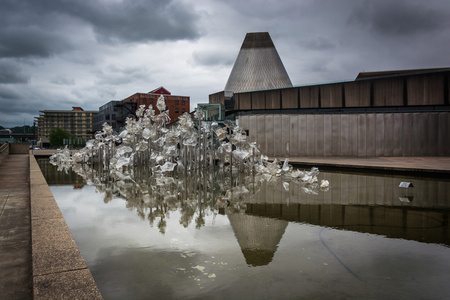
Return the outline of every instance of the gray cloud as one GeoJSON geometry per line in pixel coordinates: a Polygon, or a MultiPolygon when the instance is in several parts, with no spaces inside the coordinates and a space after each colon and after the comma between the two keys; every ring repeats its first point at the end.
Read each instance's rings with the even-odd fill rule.
{"type": "Polygon", "coordinates": [[[39,116],[39,110],[60,109],[70,109],[74,105],[78,106],[79,104],[68,97],[59,93],[52,93],[45,87],[40,88],[30,87],[26,84],[4,85],[0,85],[0,101],[2,108],[0,111],[0,125],[8,128],[16,126],[21,126],[25,124],[32,125],[34,117],[39,116]]]}
{"type": "Polygon", "coordinates": [[[30,120],[30,116],[37,116],[38,110],[36,110],[37,105],[40,105],[39,101],[35,101],[31,98],[29,98],[30,95],[25,91],[21,93],[20,90],[10,87],[2,86],[0,89],[0,99],[2,107],[0,114],[0,125],[8,128],[16,126],[20,126],[24,125],[24,120],[28,126],[29,125],[32,124],[32,117],[30,120]]]}
{"type": "MultiPolygon", "coordinates": [[[[0,89],[0,99],[10,101],[14,100],[19,99],[19,93],[14,90],[14,89],[3,86],[4,87],[0,89]]],[[[9,106],[4,106],[6,107],[2,107],[2,112],[12,108],[9,106]]]]}
{"type": "Polygon", "coordinates": [[[349,19],[349,23],[364,26],[368,28],[372,31],[381,35],[392,36],[406,36],[424,33],[430,33],[444,28],[448,28],[448,12],[441,9],[432,7],[434,1],[427,1],[426,4],[422,1],[375,1],[366,1],[353,11],[349,19]]]}
{"type": "Polygon", "coordinates": [[[303,47],[310,50],[319,51],[326,50],[335,49],[336,47],[335,43],[331,40],[326,38],[320,37],[311,37],[313,38],[302,39],[299,44],[303,47]]]}
{"type": "Polygon", "coordinates": [[[81,0],[77,1],[53,0],[44,0],[40,1],[26,0],[16,1],[0,0],[0,38],[2,42],[0,46],[0,57],[47,57],[74,48],[84,46],[75,43],[73,39],[88,34],[90,27],[98,41],[111,43],[128,42],[144,42],[170,40],[195,39],[202,35],[197,23],[198,14],[190,6],[174,1],[152,0],[105,2],[81,0]]]}
{"type": "Polygon", "coordinates": [[[0,47],[0,57],[47,57],[51,55],[70,48],[70,37],[60,31],[62,24],[59,15],[46,8],[46,1],[22,1],[0,0],[0,40],[2,41],[0,47]]]}
{"type": "Polygon", "coordinates": [[[51,55],[65,50],[70,49],[70,42],[64,37],[62,37],[48,31],[44,28],[37,28],[33,27],[27,28],[22,28],[17,27],[13,28],[6,28],[0,29],[0,40],[2,41],[0,47],[0,57],[47,57],[51,55]]]}
{"type": "Polygon", "coordinates": [[[136,67],[119,67],[115,65],[110,65],[105,68],[95,72],[97,77],[96,84],[101,85],[122,85],[127,84],[131,82],[135,82],[143,78],[149,78],[150,76],[145,73],[145,67],[140,68],[136,67]]]}
{"type": "Polygon", "coordinates": [[[66,85],[70,86],[75,85],[76,81],[75,80],[71,78],[59,77],[54,77],[50,82],[57,85],[66,85]]]}
{"type": "Polygon", "coordinates": [[[194,63],[197,65],[210,66],[222,65],[225,66],[232,66],[234,63],[235,58],[234,56],[234,52],[233,54],[229,53],[219,53],[219,51],[215,53],[214,52],[206,51],[195,51],[193,54],[194,63]]]}
{"type": "Polygon", "coordinates": [[[122,99],[136,92],[145,92],[162,85],[176,94],[191,96],[191,109],[198,103],[207,102],[208,94],[220,91],[225,84],[246,33],[260,31],[269,32],[294,85],[342,80],[355,78],[358,72],[450,66],[450,55],[448,51],[448,37],[450,33],[450,8],[447,0],[424,1],[420,0],[347,0],[343,3],[335,0],[289,0],[278,2],[269,0],[229,1],[207,0],[189,2],[182,0],[138,0],[134,1],[112,0],[0,0],[0,119],[0,126],[22,125],[24,117],[30,125],[41,109],[69,109],[73,106],[81,106],[85,109],[96,109],[108,101],[122,99]]]}
{"type": "Polygon", "coordinates": [[[0,84],[6,84],[27,83],[30,77],[23,73],[23,72],[18,62],[15,62],[11,60],[1,59],[0,60],[0,84]]]}
{"type": "Polygon", "coordinates": [[[179,2],[159,0],[154,0],[150,1],[125,1],[112,4],[107,8],[91,4],[94,2],[88,1],[89,5],[84,6],[77,12],[77,16],[87,21],[92,24],[98,39],[105,42],[142,42],[153,41],[193,39],[199,38],[201,34],[196,21],[198,17],[196,12],[192,10],[192,7],[179,2]]]}

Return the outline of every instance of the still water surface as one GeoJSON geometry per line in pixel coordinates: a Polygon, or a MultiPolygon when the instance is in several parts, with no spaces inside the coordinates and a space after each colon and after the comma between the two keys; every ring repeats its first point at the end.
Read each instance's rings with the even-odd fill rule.
{"type": "Polygon", "coordinates": [[[292,186],[287,190],[279,186],[264,186],[255,197],[244,199],[236,206],[218,203],[171,201],[165,206],[149,208],[143,199],[135,198],[126,200],[118,194],[105,194],[72,173],[57,172],[46,160],[39,160],[50,187],[77,244],[102,294],[105,299],[450,299],[450,224],[450,181],[443,179],[322,172],[319,177],[330,180],[330,191],[319,191],[317,195],[307,194],[299,187],[292,186]],[[406,190],[397,187],[401,181],[413,182],[414,188],[406,190]]]}

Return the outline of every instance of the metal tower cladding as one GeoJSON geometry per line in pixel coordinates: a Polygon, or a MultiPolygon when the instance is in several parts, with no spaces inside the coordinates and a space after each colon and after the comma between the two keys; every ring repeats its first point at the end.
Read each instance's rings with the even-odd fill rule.
{"type": "Polygon", "coordinates": [[[256,90],[289,87],[293,86],[268,32],[257,32],[255,33],[247,33],[225,87],[225,91],[235,93],[256,90]]]}

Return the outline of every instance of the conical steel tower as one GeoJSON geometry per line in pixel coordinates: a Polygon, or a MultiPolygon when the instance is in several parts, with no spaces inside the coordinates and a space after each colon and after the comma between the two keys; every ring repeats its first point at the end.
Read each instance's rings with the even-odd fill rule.
{"type": "Polygon", "coordinates": [[[225,91],[235,93],[256,90],[289,87],[293,86],[268,32],[257,32],[255,33],[247,33],[225,87],[225,91]]]}

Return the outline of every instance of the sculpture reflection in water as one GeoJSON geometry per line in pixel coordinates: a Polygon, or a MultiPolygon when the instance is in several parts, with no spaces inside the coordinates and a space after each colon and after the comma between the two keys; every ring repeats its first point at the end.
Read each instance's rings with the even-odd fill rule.
{"type": "Polygon", "coordinates": [[[180,117],[175,126],[166,127],[170,120],[163,96],[158,99],[157,106],[161,113],[156,114],[151,105],[147,110],[143,105],[136,112],[136,119],[128,118],[125,129],[119,134],[114,133],[111,126],[105,123],[102,131],[97,133],[94,139],[87,142],[86,147],[73,154],[66,148],[51,156],[49,161],[61,170],[71,168],[85,179],[88,184],[95,185],[98,191],[105,194],[105,203],[117,196],[126,199],[128,207],[135,208],[140,217],[149,219],[151,226],[157,220],[158,229],[164,234],[166,225],[165,220],[171,212],[180,209],[181,215],[180,223],[187,228],[196,214],[196,228],[203,226],[205,214],[216,214],[221,209],[225,209],[227,213],[245,212],[245,205],[243,199],[247,201],[256,195],[262,184],[276,185],[280,184],[288,191],[291,184],[301,184],[304,192],[313,194],[328,190],[329,183],[325,180],[318,182],[317,176],[319,172],[317,168],[313,168],[309,171],[294,170],[286,158],[283,164],[277,161],[270,162],[266,156],[262,155],[254,143],[248,141],[244,130],[229,120],[222,124],[204,121],[204,112],[198,108],[194,114],[195,122],[187,112],[180,117]]]}

